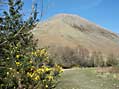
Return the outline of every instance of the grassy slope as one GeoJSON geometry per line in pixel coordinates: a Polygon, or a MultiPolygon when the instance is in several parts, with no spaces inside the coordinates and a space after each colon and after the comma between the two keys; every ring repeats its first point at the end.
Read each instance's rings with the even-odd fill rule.
{"type": "Polygon", "coordinates": [[[57,88],[55,89],[119,89],[119,80],[117,80],[112,77],[108,77],[103,75],[99,76],[100,75],[96,73],[95,70],[96,69],[92,69],[86,68],[88,69],[71,69],[65,70],[63,74],[62,73],[62,77],[60,83],[59,83],[57,88]]]}

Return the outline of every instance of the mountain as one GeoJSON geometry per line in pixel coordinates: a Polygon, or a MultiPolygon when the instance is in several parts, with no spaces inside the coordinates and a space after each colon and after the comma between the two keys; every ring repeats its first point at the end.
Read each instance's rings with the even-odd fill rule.
{"type": "Polygon", "coordinates": [[[65,55],[65,47],[66,49],[66,50],[70,51],[71,50],[69,49],[74,50],[78,49],[83,48],[89,51],[89,55],[90,54],[94,52],[99,52],[105,56],[112,54],[117,56],[118,54],[119,56],[119,35],[114,33],[87,20],[77,15],[67,14],[58,14],[47,20],[48,21],[41,22],[37,25],[33,31],[34,37],[36,39],[38,39],[38,46],[41,47],[49,47],[50,52],[53,53],[57,53],[57,55],[60,55],[63,49],[65,55]]]}

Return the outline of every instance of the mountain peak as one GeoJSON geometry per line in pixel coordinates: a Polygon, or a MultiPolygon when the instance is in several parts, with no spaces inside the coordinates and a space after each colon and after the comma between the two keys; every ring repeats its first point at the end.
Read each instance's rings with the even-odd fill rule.
{"type": "Polygon", "coordinates": [[[66,24],[67,24],[75,28],[80,29],[80,28],[87,29],[86,32],[88,29],[89,33],[91,31],[95,31],[100,33],[109,34],[115,36],[119,38],[119,35],[112,32],[96,24],[92,22],[87,20],[88,19],[82,18],[82,17],[78,15],[72,14],[60,13],[62,14],[58,14],[52,17],[53,20],[59,20],[65,23],[66,24]]]}
{"type": "Polygon", "coordinates": [[[51,20],[53,19],[54,20],[62,20],[62,21],[71,25],[71,24],[80,25],[92,25],[92,24],[96,26],[101,27],[95,24],[96,23],[91,22],[84,18],[78,15],[72,14],[60,13],[62,14],[58,14],[52,17],[51,20]]]}
{"type": "Polygon", "coordinates": [[[79,45],[82,46],[90,51],[100,51],[104,54],[117,53],[119,53],[119,36],[116,34],[101,27],[77,15],[69,14],[59,14],[57,15],[56,15],[47,21],[40,24],[39,25],[41,26],[40,29],[34,31],[34,37],[38,39],[39,39],[39,43],[44,46],[52,46],[50,47],[56,46],[67,47],[67,46],[71,48],[75,48],[79,46],[79,45]],[[43,30],[40,30],[41,29],[43,30]]]}
{"type": "Polygon", "coordinates": [[[79,17],[79,15],[71,14],[63,13],[59,13],[61,14],[57,14],[53,17],[65,17],[69,16],[70,17],[75,17],[73,16],[78,17],[79,17]]]}
{"type": "Polygon", "coordinates": [[[73,14],[61,13],[62,14],[57,14],[52,17],[54,19],[75,19],[73,20],[79,19],[77,20],[81,19],[87,21],[87,20],[78,15],[73,14]]]}

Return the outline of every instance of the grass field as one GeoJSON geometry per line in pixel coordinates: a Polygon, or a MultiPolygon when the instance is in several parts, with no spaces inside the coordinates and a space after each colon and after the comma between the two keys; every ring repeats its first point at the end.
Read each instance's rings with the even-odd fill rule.
{"type": "Polygon", "coordinates": [[[112,74],[106,73],[102,74],[98,73],[97,74],[95,68],[75,68],[71,69],[65,69],[63,73],[60,81],[57,87],[55,88],[58,89],[119,89],[119,80],[115,77],[117,77],[116,74],[112,74]]]}

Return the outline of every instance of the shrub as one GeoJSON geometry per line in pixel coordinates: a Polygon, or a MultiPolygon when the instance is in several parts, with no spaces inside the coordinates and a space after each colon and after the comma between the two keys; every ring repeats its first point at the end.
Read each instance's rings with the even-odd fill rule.
{"type": "Polygon", "coordinates": [[[49,59],[47,53],[45,49],[41,49],[37,50],[28,54],[29,55],[18,54],[15,56],[14,61],[10,60],[11,59],[7,58],[10,62],[12,61],[12,66],[11,64],[7,65],[5,65],[1,71],[2,74],[0,82],[1,82],[1,87],[2,89],[7,88],[7,89],[12,88],[16,88],[14,89],[18,88],[23,89],[23,88],[34,89],[38,88],[45,89],[51,89],[55,87],[57,82],[57,78],[61,75],[60,74],[62,71],[61,67],[57,65],[52,66],[54,67],[49,66],[49,59]]]}
{"type": "Polygon", "coordinates": [[[112,54],[108,55],[104,54],[103,53],[99,51],[89,52],[89,50],[81,46],[80,46],[77,48],[63,47],[59,46],[55,47],[53,45],[53,48],[49,48],[49,50],[51,54],[52,58],[49,60],[52,60],[52,64],[56,63],[60,65],[64,68],[70,68],[75,66],[86,67],[105,67],[117,65],[119,64],[119,61],[116,56],[112,54]]]}
{"type": "MultiPolygon", "coordinates": [[[[59,47],[61,46],[57,47],[54,49],[56,51],[51,54],[52,56],[51,60],[52,59],[53,59],[52,62],[55,63],[59,64],[63,67],[66,68],[70,68],[76,66],[88,67],[90,64],[89,63],[90,57],[89,52],[86,48],[82,48],[84,47],[74,49],[69,47],[59,47]]],[[[51,49],[53,48],[50,48],[51,52],[52,50],[51,49]]]]}
{"type": "MultiPolygon", "coordinates": [[[[74,66],[78,65],[77,55],[76,57],[75,53],[76,52],[72,49],[68,47],[56,47],[55,50],[56,51],[51,54],[53,56],[51,57],[52,63],[53,64],[55,64],[56,63],[60,65],[64,68],[70,68],[74,66]],[[52,60],[52,59],[53,59],[54,60],[52,60]]],[[[51,48],[50,50],[52,51],[51,48]]]]}
{"type": "Polygon", "coordinates": [[[118,65],[119,62],[114,54],[110,54],[107,58],[107,60],[106,65],[109,66],[114,66],[118,65]]]}
{"type": "Polygon", "coordinates": [[[21,13],[22,5],[23,7],[23,2],[20,0],[8,0],[8,11],[3,11],[2,15],[3,15],[0,19],[0,62],[0,89],[43,89],[53,89],[56,85],[57,79],[62,71],[61,67],[57,65],[50,66],[49,56],[48,55],[46,49],[42,48],[37,50],[36,47],[36,42],[32,40],[33,36],[31,32],[30,34],[30,32],[36,24],[37,18],[36,20],[37,12],[36,8],[33,8],[32,12],[28,20],[23,20],[23,14],[21,13]]]}
{"type": "Polygon", "coordinates": [[[101,67],[105,66],[104,58],[102,53],[100,52],[93,52],[91,56],[91,64],[95,67],[101,67]]]}

